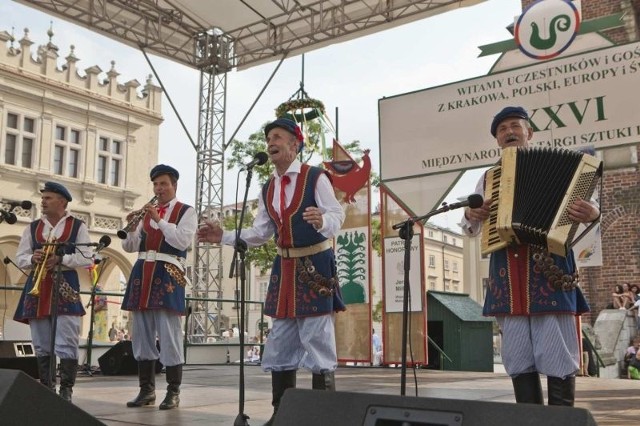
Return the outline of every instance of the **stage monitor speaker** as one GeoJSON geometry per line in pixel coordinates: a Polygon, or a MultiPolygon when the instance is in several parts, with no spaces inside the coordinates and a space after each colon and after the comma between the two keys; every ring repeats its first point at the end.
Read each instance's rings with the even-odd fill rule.
{"type": "Polygon", "coordinates": [[[64,400],[59,396],[20,371],[0,369],[0,423],[4,426],[21,426],[25,425],[42,426],[67,426],[71,425],[96,426],[104,424],[92,416],[71,403],[64,400]]]}
{"type": "MultiPolygon", "coordinates": [[[[128,340],[124,340],[117,343],[98,359],[100,369],[103,375],[137,375],[138,371],[137,362],[133,355],[132,342],[128,340]]],[[[160,373],[162,369],[162,364],[158,361],[156,364],[156,373],[160,373]]]]}
{"type": "Polygon", "coordinates": [[[8,369],[21,370],[35,379],[39,379],[39,376],[35,351],[31,342],[19,341],[0,341],[0,368],[8,369]]]}
{"type": "Polygon", "coordinates": [[[488,426],[516,424],[520,426],[559,425],[564,426],[595,426],[596,423],[588,410],[579,408],[479,401],[395,396],[390,395],[289,389],[284,394],[275,419],[274,426],[292,426],[296,425],[315,426],[449,426],[488,426]]]}

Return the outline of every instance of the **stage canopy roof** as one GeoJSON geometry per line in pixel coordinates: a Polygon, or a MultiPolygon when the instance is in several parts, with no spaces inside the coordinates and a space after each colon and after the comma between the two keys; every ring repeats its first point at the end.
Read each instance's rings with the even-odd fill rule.
{"type": "Polygon", "coordinates": [[[281,58],[285,54],[290,56],[387,29],[455,9],[477,4],[487,0],[279,0],[29,0],[14,0],[49,14],[72,22],[127,44],[170,59],[191,67],[199,68],[196,44],[202,33],[221,35],[229,42],[230,66],[242,69],[281,58]]]}

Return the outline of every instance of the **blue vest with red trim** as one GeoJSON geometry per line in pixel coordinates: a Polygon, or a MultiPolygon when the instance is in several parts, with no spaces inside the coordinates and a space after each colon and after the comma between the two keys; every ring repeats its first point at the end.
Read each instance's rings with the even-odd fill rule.
{"type": "MultiPolygon", "coordinates": [[[[24,287],[13,319],[20,322],[28,323],[30,319],[39,319],[49,317],[51,313],[53,291],[53,271],[48,271],[42,279],[39,286],[39,296],[33,296],[28,294],[34,287],[34,269],[27,279],[24,287]]],[[[79,295],[80,287],[79,278],[76,270],[63,270],[62,275],[63,279],[59,281],[60,289],[58,296],[58,315],[82,316],[86,314],[79,295]]],[[[76,242],[78,231],[83,222],[79,219],[70,216],[65,219],[64,230],[56,242],[76,242]]],[[[31,245],[34,251],[42,248],[47,239],[43,234],[44,222],[40,219],[30,223],[31,239],[31,245]]],[[[75,250],[74,245],[64,245],[64,254],[72,254],[75,250]]]]}
{"type": "MultiPolygon", "coordinates": [[[[532,247],[525,245],[503,248],[491,254],[488,286],[484,303],[483,314],[488,316],[505,315],[528,315],[562,313],[581,314],[589,311],[589,307],[579,287],[568,291],[555,288],[543,274],[532,258],[533,252],[532,247]]],[[[576,270],[573,251],[566,258],[556,255],[552,255],[555,264],[566,274],[573,274],[576,270]]]]}
{"type": "MultiPolygon", "coordinates": [[[[289,318],[322,315],[337,311],[345,310],[337,280],[337,270],[333,248],[313,255],[300,258],[283,258],[278,255],[274,261],[265,303],[265,315],[277,318],[289,318]],[[329,294],[321,295],[320,289],[327,289],[329,294]]],[[[275,185],[273,177],[263,186],[262,195],[267,212],[276,230],[275,235],[276,244],[282,248],[296,248],[307,247],[324,241],[327,239],[301,217],[307,207],[316,207],[315,192],[317,181],[321,174],[326,172],[319,168],[303,164],[297,177],[295,193],[282,218],[272,205],[275,185]]]]}
{"type": "MultiPolygon", "coordinates": [[[[166,267],[167,262],[159,261],[147,261],[139,258],[135,263],[128,281],[126,290],[122,305],[122,310],[135,311],[157,309],[166,309],[184,316],[185,306],[185,289],[169,272],[166,267]]],[[[157,252],[185,258],[188,251],[178,249],[170,245],[165,240],[161,229],[153,229],[150,224],[151,218],[146,214],[141,232],[140,252],[156,251],[157,252]]],[[[164,218],[170,223],[178,223],[190,206],[177,202],[168,218],[164,218]]]]}
{"type": "MultiPolygon", "coordinates": [[[[528,315],[562,313],[570,313],[578,315],[590,311],[589,307],[579,287],[568,291],[555,288],[544,275],[533,259],[533,247],[526,245],[507,246],[490,254],[489,279],[482,313],[486,316],[513,315],[528,315]]],[[[564,274],[574,274],[576,270],[574,255],[571,250],[566,258],[556,255],[550,255],[554,263],[564,274]]],[[[486,187],[486,172],[483,178],[486,187]]]]}

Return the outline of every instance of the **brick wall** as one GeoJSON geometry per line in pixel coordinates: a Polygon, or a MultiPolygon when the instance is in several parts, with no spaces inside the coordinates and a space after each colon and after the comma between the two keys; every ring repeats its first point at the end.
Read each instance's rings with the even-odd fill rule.
{"type": "MultiPolygon", "coordinates": [[[[640,284],[640,202],[640,174],[637,167],[617,170],[606,170],[603,185],[602,210],[602,222],[603,267],[585,268],[581,271],[581,282],[592,309],[591,315],[586,316],[584,320],[595,321],[597,314],[611,302],[611,295],[614,284],[621,284],[625,282],[640,284]]],[[[636,147],[636,151],[640,154],[640,150],[636,147]]]]}
{"type": "MultiPolygon", "coordinates": [[[[602,229],[603,267],[584,268],[580,271],[582,287],[593,311],[583,317],[583,321],[594,322],[599,312],[609,304],[613,286],[625,282],[640,285],[640,174],[637,165],[628,168],[613,170],[605,168],[603,183],[602,206],[602,229]]],[[[584,21],[624,11],[631,17],[626,26],[607,31],[606,36],[615,43],[624,43],[640,40],[640,0],[582,0],[582,16],[584,21]]],[[[522,0],[523,9],[536,1],[534,0],[522,0]]],[[[636,151],[640,151],[636,145],[636,151]]]]}

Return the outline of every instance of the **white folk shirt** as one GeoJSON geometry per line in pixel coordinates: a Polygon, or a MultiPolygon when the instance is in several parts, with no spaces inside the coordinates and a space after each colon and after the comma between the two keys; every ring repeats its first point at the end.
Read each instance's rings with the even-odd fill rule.
{"type": "MultiPolygon", "coordinates": [[[[173,247],[179,250],[186,250],[192,244],[197,228],[197,215],[194,208],[188,208],[180,220],[177,224],[169,223],[165,218],[169,218],[177,202],[177,198],[173,198],[168,205],[163,218],[157,224],[152,218],[150,221],[151,228],[161,230],[166,242],[173,247]]],[[[141,220],[135,231],[129,232],[126,239],[122,241],[122,246],[125,251],[130,253],[139,251],[140,247],[141,234],[141,230],[144,220],[141,220]]]]}
{"type": "MultiPolygon", "coordinates": [[[[316,203],[322,214],[322,227],[316,231],[329,239],[333,238],[340,229],[344,221],[345,215],[342,207],[336,198],[333,187],[328,177],[323,173],[318,178],[314,194],[316,203]]],[[[269,240],[275,233],[275,227],[270,218],[265,207],[261,191],[258,201],[258,211],[252,228],[242,230],[241,237],[250,247],[259,246],[269,240]]],[[[292,180],[285,188],[285,207],[289,206],[296,189],[296,181],[301,169],[301,162],[295,159],[285,173],[292,180]]],[[[281,176],[274,170],[274,196],[272,202],[273,208],[279,212],[280,198],[280,186],[281,176]]],[[[223,231],[222,244],[233,245],[235,240],[236,231],[223,231]]]]}
{"type": "MultiPolygon", "coordinates": [[[[19,267],[23,269],[33,268],[32,259],[34,249],[31,244],[32,243],[31,226],[27,226],[22,235],[16,254],[16,262],[19,267]]],[[[91,248],[86,246],[77,246],[74,254],[64,254],[62,258],[62,265],[69,268],[87,267],[93,264],[93,253],[91,248]]],[[[54,227],[45,215],[40,219],[44,222],[43,233],[44,238],[48,237],[51,230],[51,238],[59,238],[64,231],[66,220],[70,215],[67,211],[54,227]]],[[[84,223],[79,226],[75,243],[82,244],[90,243],[89,231],[84,223]]]]}

